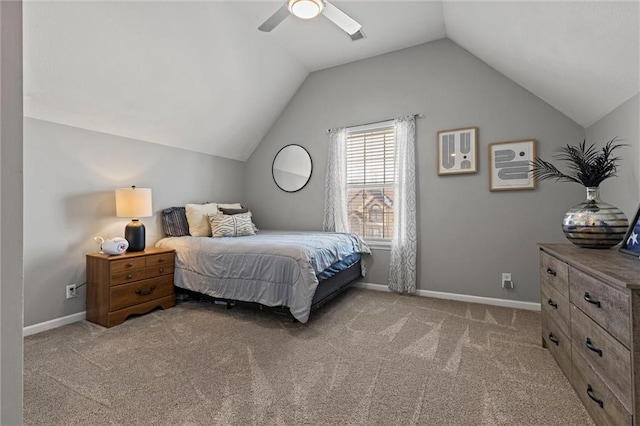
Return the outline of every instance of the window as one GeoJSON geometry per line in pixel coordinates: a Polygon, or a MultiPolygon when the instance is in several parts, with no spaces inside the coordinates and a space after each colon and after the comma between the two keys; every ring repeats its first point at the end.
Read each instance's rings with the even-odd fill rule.
{"type": "Polygon", "coordinates": [[[369,221],[372,223],[379,223],[383,221],[383,211],[382,207],[378,204],[374,204],[369,210],[369,221]]]}
{"type": "Polygon", "coordinates": [[[347,181],[347,203],[350,231],[357,234],[362,238],[378,240],[390,240],[393,234],[394,164],[395,138],[393,121],[347,129],[346,147],[347,181]]]}

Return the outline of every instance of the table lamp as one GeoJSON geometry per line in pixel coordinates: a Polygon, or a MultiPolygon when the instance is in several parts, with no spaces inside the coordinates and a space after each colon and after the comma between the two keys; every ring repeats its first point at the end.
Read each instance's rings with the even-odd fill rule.
{"type": "Polygon", "coordinates": [[[145,228],[138,218],[143,217],[152,217],[152,192],[150,188],[137,188],[133,186],[130,188],[122,188],[116,189],[115,195],[116,199],[116,213],[117,217],[127,217],[133,219],[125,228],[124,238],[128,241],[129,245],[128,251],[143,251],[145,248],[145,228]]]}

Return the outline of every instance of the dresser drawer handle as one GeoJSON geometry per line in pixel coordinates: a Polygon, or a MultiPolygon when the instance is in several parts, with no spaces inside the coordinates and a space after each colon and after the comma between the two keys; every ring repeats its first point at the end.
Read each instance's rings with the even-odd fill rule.
{"type": "Polygon", "coordinates": [[[549,340],[558,346],[559,344],[559,339],[557,337],[552,334],[554,333],[549,333],[549,340]]]}
{"type": "Polygon", "coordinates": [[[603,408],[603,402],[601,399],[597,399],[593,394],[593,389],[591,385],[589,384],[588,383],[587,392],[588,396],[602,408],[603,408]]]}
{"type": "Polygon", "coordinates": [[[164,262],[166,260],[163,258],[159,258],[158,261],[160,263],[164,262]]]}
{"type": "Polygon", "coordinates": [[[596,305],[599,309],[601,306],[601,305],[600,301],[596,301],[592,300],[590,294],[587,292],[585,292],[584,299],[586,301],[589,303],[596,305]]]}
{"type": "Polygon", "coordinates": [[[128,263],[127,262],[126,267],[129,268],[133,267],[134,264],[132,263],[128,263]]]}
{"type": "Polygon", "coordinates": [[[557,303],[554,303],[552,299],[548,299],[548,305],[552,306],[552,307],[557,309],[558,307],[557,303]]]}
{"type": "Polygon", "coordinates": [[[546,273],[555,277],[557,275],[556,271],[552,270],[551,268],[547,268],[546,273]]]}
{"type": "Polygon", "coordinates": [[[135,293],[142,296],[150,295],[156,288],[155,284],[154,286],[153,284],[147,291],[139,289],[137,289],[136,288],[135,293]]]}
{"type": "Polygon", "coordinates": [[[165,272],[164,271],[164,268],[160,268],[159,271],[161,273],[165,272]]]}
{"type": "Polygon", "coordinates": [[[592,351],[595,352],[601,357],[604,356],[601,354],[603,354],[602,350],[594,347],[591,340],[587,336],[586,341],[586,347],[592,351]]]}
{"type": "Polygon", "coordinates": [[[128,279],[134,278],[133,277],[133,275],[131,274],[129,274],[125,277],[128,279]]]}

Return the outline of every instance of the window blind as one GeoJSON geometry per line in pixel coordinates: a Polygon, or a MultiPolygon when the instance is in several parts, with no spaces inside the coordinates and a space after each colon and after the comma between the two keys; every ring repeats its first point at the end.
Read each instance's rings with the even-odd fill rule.
{"type": "Polygon", "coordinates": [[[394,130],[392,125],[374,130],[362,132],[351,132],[347,134],[346,146],[347,150],[347,185],[353,187],[377,186],[392,185],[394,180],[394,130]]]}

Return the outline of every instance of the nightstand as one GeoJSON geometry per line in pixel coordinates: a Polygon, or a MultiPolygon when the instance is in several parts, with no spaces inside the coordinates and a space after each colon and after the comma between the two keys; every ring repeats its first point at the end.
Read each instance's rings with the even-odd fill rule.
{"type": "Polygon", "coordinates": [[[173,279],[175,252],[169,249],[149,248],[141,252],[134,252],[111,256],[100,253],[86,255],[87,285],[87,300],[86,319],[106,327],[111,327],[121,324],[129,316],[133,314],[144,314],[159,306],[165,309],[175,306],[175,298],[173,284],[173,279]]]}

